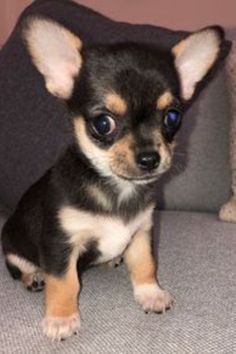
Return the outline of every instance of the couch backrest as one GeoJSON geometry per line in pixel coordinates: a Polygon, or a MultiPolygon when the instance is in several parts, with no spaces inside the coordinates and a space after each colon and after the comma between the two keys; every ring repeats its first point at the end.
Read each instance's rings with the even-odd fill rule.
{"type": "Polygon", "coordinates": [[[230,176],[229,159],[229,136],[230,122],[229,99],[227,89],[225,72],[222,70],[202,93],[186,115],[177,140],[176,156],[173,168],[163,177],[158,186],[157,199],[157,205],[161,208],[185,210],[194,210],[215,212],[219,210],[220,206],[228,199],[230,192],[230,184],[231,180],[230,176]]]}

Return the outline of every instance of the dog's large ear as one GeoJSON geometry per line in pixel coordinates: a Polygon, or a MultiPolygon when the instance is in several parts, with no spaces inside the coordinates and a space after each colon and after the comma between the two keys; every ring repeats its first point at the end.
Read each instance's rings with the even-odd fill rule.
{"type": "Polygon", "coordinates": [[[174,46],[172,50],[175,60],[175,65],[179,75],[181,84],[182,97],[185,101],[191,99],[194,93],[196,86],[208,73],[214,65],[219,57],[221,45],[223,38],[223,32],[220,27],[209,27],[189,35],[174,46]]]}
{"type": "Polygon", "coordinates": [[[45,79],[46,87],[50,93],[58,97],[65,99],[69,98],[73,89],[75,76],[78,75],[82,62],[80,51],[82,47],[82,43],[78,37],[59,24],[50,20],[41,18],[31,18],[28,22],[23,32],[24,39],[26,43],[34,64],[45,79]]]}

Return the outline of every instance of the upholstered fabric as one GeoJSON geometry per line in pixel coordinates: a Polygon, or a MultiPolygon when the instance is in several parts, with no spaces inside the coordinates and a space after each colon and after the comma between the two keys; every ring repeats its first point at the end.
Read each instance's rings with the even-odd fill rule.
{"type": "Polygon", "coordinates": [[[235,279],[236,261],[235,252],[236,248],[235,225],[219,222],[214,214],[183,212],[164,212],[156,214],[156,250],[158,245],[159,280],[162,286],[170,290],[176,296],[176,304],[173,309],[163,315],[151,314],[147,315],[134,303],[131,286],[125,267],[114,269],[104,266],[91,269],[84,274],[82,292],[79,300],[82,320],[82,328],[80,334],[60,343],[53,343],[41,333],[39,324],[43,309],[43,293],[28,293],[20,283],[11,279],[5,268],[2,256],[0,260],[0,280],[1,284],[0,301],[0,352],[6,354],[62,353],[105,354],[157,353],[164,354],[236,354],[236,286],[235,279]]]}
{"type": "Polygon", "coordinates": [[[177,138],[177,146],[175,158],[172,168],[157,185],[157,204],[158,208],[163,208],[174,210],[188,210],[218,212],[222,201],[223,203],[227,200],[230,193],[229,143],[230,116],[225,73],[223,70],[214,79],[194,104],[186,115],[184,119],[183,125],[177,138]]]}

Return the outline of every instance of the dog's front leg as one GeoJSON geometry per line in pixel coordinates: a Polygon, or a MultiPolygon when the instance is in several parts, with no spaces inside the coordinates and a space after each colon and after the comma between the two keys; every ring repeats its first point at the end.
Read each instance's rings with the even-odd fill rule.
{"type": "Polygon", "coordinates": [[[151,239],[151,231],[139,230],[134,236],[131,243],[125,252],[124,259],[130,273],[132,284],[133,284],[134,296],[136,300],[146,312],[152,311],[157,313],[162,312],[171,307],[174,298],[166,291],[159,287],[156,277],[156,267],[154,258],[152,254],[151,239]]]}
{"type": "Polygon", "coordinates": [[[76,259],[71,259],[67,269],[64,274],[60,276],[48,275],[46,277],[45,300],[45,306],[46,306],[44,319],[42,323],[43,331],[46,335],[54,340],[60,340],[70,336],[75,333],[77,333],[80,327],[80,322],[77,307],[77,297],[80,287],[77,272],[76,263],[76,259]]]}

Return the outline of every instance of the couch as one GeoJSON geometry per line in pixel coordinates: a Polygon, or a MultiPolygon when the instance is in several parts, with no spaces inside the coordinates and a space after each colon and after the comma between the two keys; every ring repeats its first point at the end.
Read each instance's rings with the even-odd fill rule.
{"type": "MultiPolygon", "coordinates": [[[[2,255],[0,257],[0,278],[1,282],[0,303],[0,353],[7,354],[15,353],[24,354],[42,353],[125,354],[139,353],[178,354],[236,354],[236,225],[218,221],[217,213],[220,207],[228,198],[230,193],[230,174],[228,153],[230,113],[224,70],[222,67],[186,115],[184,124],[178,137],[178,144],[174,168],[157,184],[157,208],[155,215],[154,246],[158,264],[158,276],[161,286],[167,288],[175,295],[176,303],[172,309],[161,315],[144,313],[133,300],[132,288],[125,267],[111,268],[106,265],[88,270],[83,277],[83,289],[79,298],[82,321],[82,328],[79,334],[62,342],[52,342],[42,334],[39,324],[42,316],[43,306],[43,293],[31,293],[26,291],[19,282],[13,280],[7,272],[2,255]]],[[[9,161],[8,170],[1,164],[0,197],[0,228],[13,209],[18,199],[32,179],[36,177],[35,172],[38,167],[38,175],[52,162],[52,157],[59,149],[58,144],[50,157],[45,151],[44,162],[39,161],[37,166],[26,169],[27,159],[21,161],[18,155],[21,145],[15,145],[17,140],[12,141],[7,128],[5,108],[8,104],[6,93],[7,87],[5,69],[0,71],[0,82],[4,81],[5,89],[0,98],[0,130],[9,136],[7,140],[9,147],[0,143],[1,150],[9,161]],[[12,162],[19,174],[9,179],[9,166],[12,162]],[[17,158],[13,156],[15,150],[17,158]]],[[[15,39],[19,30],[19,24],[12,36],[0,55],[0,59],[15,46],[15,39]]],[[[55,0],[37,0],[32,11],[44,5],[50,7],[50,3],[55,4],[55,0]]],[[[15,107],[9,110],[9,121],[17,109],[18,100],[15,107]]],[[[40,81],[28,80],[25,84],[41,85],[40,81]]],[[[26,143],[21,149],[31,149],[26,143]]],[[[40,108],[42,112],[45,107],[45,101],[40,108]]],[[[26,110],[30,110],[30,99],[26,110]]],[[[51,98],[46,97],[47,105],[51,98]]],[[[59,109],[54,100],[55,109],[59,109]]]]}

